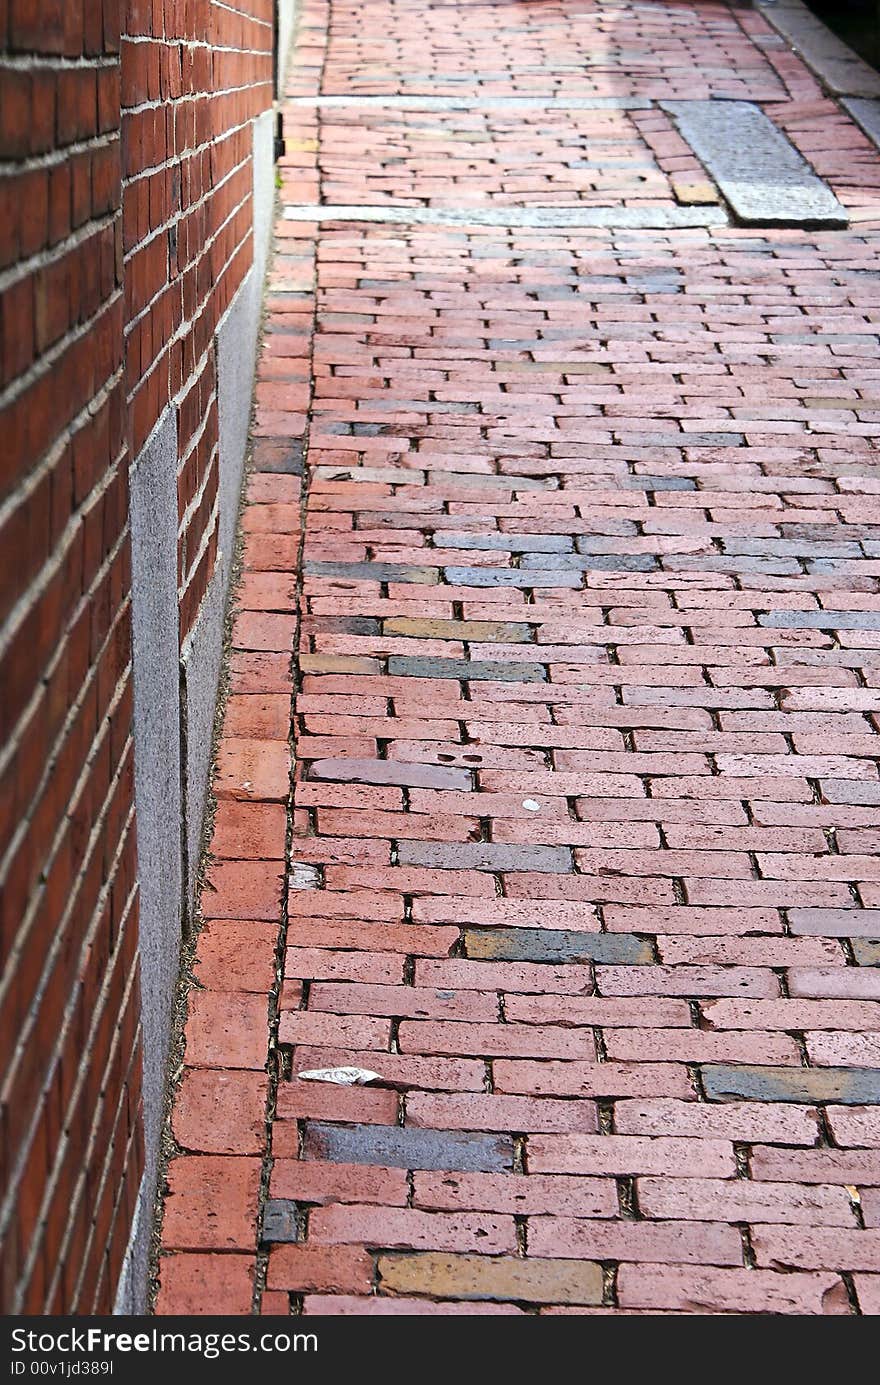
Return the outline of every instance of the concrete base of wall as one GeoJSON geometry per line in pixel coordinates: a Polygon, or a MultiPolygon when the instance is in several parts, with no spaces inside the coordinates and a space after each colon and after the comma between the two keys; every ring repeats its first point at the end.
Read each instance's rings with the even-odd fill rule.
{"type": "MultiPolygon", "coordinates": [[[[179,829],[182,818],[177,571],[177,478],[178,448],[175,411],[168,408],[132,467],[129,478],[132,569],[132,638],[134,701],[135,789],[140,900],[139,905],[143,1051],[143,1090],[146,1164],[141,1193],[154,1187],[163,1114],[172,999],[178,972],[183,902],[183,876],[179,829]]],[[[131,1293],[146,1283],[149,1217],[138,1203],[139,1225],[147,1231],[132,1242],[127,1275],[131,1293]]]]}
{"type": "Polygon", "coordinates": [[[140,1186],[128,1246],[121,1270],[113,1310],[114,1315],[144,1315],[147,1304],[147,1275],[149,1263],[152,1222],[152,1193],[155,1177],[148,1184],[146,1172],[140,1186]]]}
{"type": "Polygon", "coordinates": [[[146,1166],[114,1311],[126,1314],[144,1312],[159,1148],[164,1111],[172,1005],[179,969],[181,933],[191,915],[209,783],[216,700],[222,660],[224,625],[248,435],[263,286],[270,241],[274,204],[273,111],[267,111],[254,122],[254,263],[216,332],[219,426],[219,543],[217,568],[193,628],[179,649],[177,587],[177,438],[175,412],[169,408],[131,469],[132,601],[135,708],[135,780],[140,886],[140,930],[146,1166]]]}
{"type": "Polygon", "coordinates": [[[290,54],[298,6],[298,0],[278,0],[278,99],[284,99],[285,80],[290,54]]]}

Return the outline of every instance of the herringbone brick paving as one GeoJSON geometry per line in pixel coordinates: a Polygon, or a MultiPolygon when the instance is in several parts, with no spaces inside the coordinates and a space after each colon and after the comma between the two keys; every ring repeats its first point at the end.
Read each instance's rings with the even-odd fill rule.
{"type": "Polygon", "coordinates": [[[880,849],[877,717],[880,712],[880,370],[877,353],[880,156],[758,14],[711,3],[503,0],[486,6],[407,0],[305,0],[292,67],[275,257],[269,285],[228,699],[214,787],[216,809],[165,1205],[159,1312],[370,1313],[880,1313],[880,849]],[[849,231],[732,229],[702,168],[655,100],[713,96],[758,100],[850,210],[849,231]],[[435,208],[642,206],[654,229],[286,221],[282,209],[321,204],[435,208]],[[297,1075],[343,1065],[378,1074],[368,1085],[346,1087],[297,1075]],[[708,205],[721,223],[670,228],[664,211],[708,205]],[[591,107],[511,105],[521,98],[600,100],[591,107]]]}

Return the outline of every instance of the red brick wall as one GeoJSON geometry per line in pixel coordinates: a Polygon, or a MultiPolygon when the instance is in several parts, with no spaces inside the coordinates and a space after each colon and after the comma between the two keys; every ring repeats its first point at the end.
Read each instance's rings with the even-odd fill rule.
{"type": "Polygon", "coordinates": [[[180,640],[190,631],[213,572],[217,549],[218,413],[214,332],[252,261],[252,138],[250,121],[272,103],[272,0],[233,0],[233,7],[197,0],[130,0],[122,42],[122,134],[124,193],[123,212],[126,301],[126,386],[131,416],[133,453],[137,454],[164,409],[172,402],[176,408],[179,451],[178,483],[180,640]]]}
{"type": "Polygon", "coordinates": [[[217,391],[213,331],[251,262],[251,117],[271,104],[271,0],[241,0],[237,8],[201,0],[0,0],[0,701],[0,1251],[3,1311],[107,1312],[113,1301],[143,1167],[141,1129],[127,468],[169,402],[178,417],[180,639],[190,629],[213,568],[217,538],[217,391]]]}

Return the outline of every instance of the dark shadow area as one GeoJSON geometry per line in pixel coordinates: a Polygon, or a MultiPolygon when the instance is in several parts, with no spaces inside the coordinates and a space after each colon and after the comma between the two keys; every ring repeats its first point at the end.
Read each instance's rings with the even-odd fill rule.
{"type": "Polygon", "coordinates": [[[880,0],[806,0],[809,9],[862,58],[880,71],[880,0]]]}

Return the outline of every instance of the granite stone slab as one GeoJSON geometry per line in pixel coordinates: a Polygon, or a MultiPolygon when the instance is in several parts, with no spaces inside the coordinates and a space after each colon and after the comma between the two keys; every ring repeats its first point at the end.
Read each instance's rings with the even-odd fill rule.
{"type": "Polygon", "coordinates": [[[674,118],[681,133],[719,187],[738,222],[745,225],[844,227],[848,224],[847,211],[775,125],[755,104],[743,101],[662,101],[662,107],[674,118]]]}
{"type": "Polygon", "coordinates": [[[552,229],[604,228],[619,230],[700,228],[727,224],[728,219],[721,207],[645,206],[568,207],[548,207],[486,206],[463,209],[393,205],[310,204],[285,206],[284,219],[312,223],[335,222],[389,223],[405,225],[480,226],[507,228],[552,229]]]}

